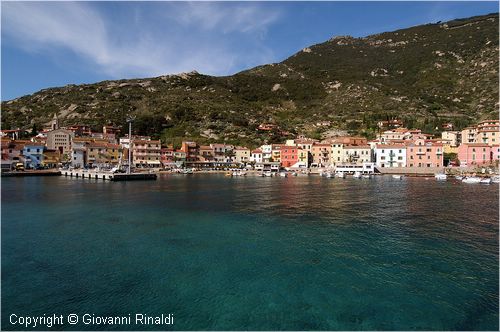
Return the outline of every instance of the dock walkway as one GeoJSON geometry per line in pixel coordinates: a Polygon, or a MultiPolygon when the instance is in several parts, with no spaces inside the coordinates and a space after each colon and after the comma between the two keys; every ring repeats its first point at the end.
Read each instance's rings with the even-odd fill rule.
{"type": "Polygon", "coordinates": [[[87,170],[78,169],[76,170],[61,170],[61,175],[66,176],[85,179],[97,179],[113,181],[119,181],[142,180],[157,180],[157,175],[153,173],[133,173],[129,174],[123,173],[115,173],[99,171],[87,170]]]}

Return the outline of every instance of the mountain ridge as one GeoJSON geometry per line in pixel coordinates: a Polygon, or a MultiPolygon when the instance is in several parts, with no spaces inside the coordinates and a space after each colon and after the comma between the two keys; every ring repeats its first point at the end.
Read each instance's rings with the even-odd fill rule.
{"type": "Polygon", "coordinates": [[[161,137],[166,143],[175,143],[182,139],[195,139],[208,142],[219,140],[237,144],[256,145],[281,139],[284,133],[321,137],[342,130],[371,137],[377,132],[376,121],[391,118],[401,118],[407,126],[432,131],[442,123],[452,121],[457,129],[487,117],[498,118],[498,13],[411,27],[364,37],[335,36],[324,42],[306,47],[281,62],[259,66],[227,76],[210,76],[194,72],[135,79],[108,80],[94,83],[43,89],[33,94],[2,102],[2,128],[42,126],[57,113],[63,124],[86,123],[96,127],[105,123],[124,125],[127,113],[134,113],[137,117],[135,127],[138,133],[161,137]],[[257,130],[260,123],[275,123],[281,130],[265,132],[257,130]]]}

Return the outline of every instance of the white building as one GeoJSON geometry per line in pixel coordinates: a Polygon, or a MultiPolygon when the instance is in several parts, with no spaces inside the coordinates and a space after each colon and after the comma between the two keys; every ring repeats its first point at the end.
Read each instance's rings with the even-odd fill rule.
{"type": "Polygon", "coordinates": [[[263,161],[262,154],[262,150],[258,149],[251,151],[250,162],[258,163],[262,163],[263,161]]]}
{"type": "Polygon", "coordinates": [[[272,145],[262,145],[260,148],[260,149],[262,152],[262,160],[266,162],[270,161],[272,157],[272,145]]]}
{"type": "Polygon", "coordinates": [[[445,140],[447,144],[452,147],[457,147],[460,145],[461,139],[461,132],[459,131],[445,131],[441,133],[441,137],[444,142],[445,140]]]}
{"type": "Polygon", "coordinates": [[[406,167],[406,146],[401,144],[394,144],[390,145],[382,144],[377,144],[375,152],[376,162],[377,167],[406,167]]]}
{"type": "Polygon", "coordinates": [[[349,146],[349,145],[343,147],[344,154],[344,158],[343,162],[346,162],[360,164],[372,161],[371,150],[370,145],[361,145],[353,146],[355,145],[349,146]]]}

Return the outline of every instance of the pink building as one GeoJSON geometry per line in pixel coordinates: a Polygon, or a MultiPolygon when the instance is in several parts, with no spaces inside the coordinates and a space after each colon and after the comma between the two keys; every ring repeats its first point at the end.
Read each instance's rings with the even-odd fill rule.
{"type": "Polygon", "coordinates": [[[493,145],[491,146],[492,154],[492,161],[498,163],[500,160],[500,146],[498,143],[497,145],[493,145]]]}
{"type": "Polygon", "coordinates": [[[478,165],[490,163],[495,156],[498,161],[498,146],[492,149],[488,144],[482,143],[468,143],[462,144],[458,147],[458,157],[461,166],[465,166],[478,165]]]}
{"type": "Polygon", "coordinates": [[[406,148],[407,158],[406,162],[408,167],[418,167],[422,168],[431,167],[442,167],[444,162],[443,161],[443,144],[419,138],[407,144],[407,150],[406,148]]]}

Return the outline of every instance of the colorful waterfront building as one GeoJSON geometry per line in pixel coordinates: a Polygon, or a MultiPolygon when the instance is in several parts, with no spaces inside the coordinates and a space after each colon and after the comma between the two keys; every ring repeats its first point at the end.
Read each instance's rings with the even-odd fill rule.
{"type": "Polygon", "coordinates": [[[281,148],[286,145],[284,144],[272,144],[272,148],[271,157],[272,161],[276,162],[280,162],[281,160],[281,148]]]}
{"type": "Polygon", "coordinates": [[[377,167],[400,167],[406,167],[407,163],[407,157],[406,146],[402,144],[376,144],[375,154],[376,162],[377,167]]]}
{"type": "Polygon", "coordinates": [[[64,129],[57,129],[47,132],[46,145],[48,149],[55,150],[55,149],[59,150],[60,154],[63,155],[65,154],[69,156],[71,152],[72,141],[75,135],[72,131],[64,129]]]}
{"type": "Polygon", "coordinates": [[[339,140],[337,141],[332,141],[331,146],[330,159],[330,163],[331,165],[335,165],[343,163],[344,159],[344,145],[343,140],[339,140]]]}
{"type": "Polygon", "coordinates": [[[498,166],[500,159],[500,145],[498,144],[491,146],[492,162],[496,164],[498,168],[498,166]]]}
{"type": "Polygon", "coordinates": [[[28,143],[24,145],[22,154],[24,158],[24,167],[27,169],[33,169],[38,168],[42,166],[43,158],[43,154],[45,146],[40,144],[34,143],[28,143]]]}
{"type": "Polygon", "coordinates": [[[181,149],[180,150],[185,153],[185,161],[188,162],[194,162],[198,161],[199,153],[199,146],[196,142],[190,141],[183,141],[181,145],[181,149]]]}
{"type": "MultiPolygon", "coordinates": [[[[494,151],[492,151],[492,147],[485,143],[467,143],[465,144],[461,144],[458,149],[458,158],[460,162],[460,166],[464,167],[476,165],[488,164],[492,162],[494,157],[494,151]]],[[[498,161],[498,147],[497,149],[496,155],[498,161]]]]}
{"type": "Polygon", "coordinates": [[[88,139],[77,138],[79,137],[73,139],[72,145],[71,158],[71,166],[75,167],[76,168],[82,168],[86,166],[87,160],[87,144],[91,141],[88,139]]]}
{"type": "Polygon", "coordinates": [[[210,144],[211,149],[212,148],[214,156],[214,160],[217,162],[231,162],[232,160],[234,146],[233,145],[221,144],[210,144]]]}
{"type": "Polygon", "coordinates": [[[441,133],[441,137],[443,144],[448,146],[451,147],[457,147],[460,145],[461,139],[461,132],[459,131],[445,131],[441,133]]]}
{"type": "Polygon", "coordinates": [[[199,160],[203,162],[213,162],[215,159],[215,153],[213,147],[210,145],[201,145],[203,146],[199,146],[199,151],[198,149],[199,155],[199,160]]]}
{"type": "Polygon", "coordinates": [[[441,167],[444,165],[443,150],[443,144],[430,140],[421,139],[417,139],[407,145],[406,153],[407,153],[406,161],[408,167],[416,167],[420,168],[435,167],[441,167]]]}
{"type": "Polygon", "coordinates": [[[485,121],[481,121],[477,126],[477,130],[475,142],[478,143],[484,143],[490,145],[490,146],[495,145],[500,143],[500,124],[499,120],[487,120],[485,121]]]}
{"type": "Polygon", "coordinates": [[[61,155],[60,150],[57,150],[45,149],[43,153],[42,167],[43,166],[49,168],[55,168],[59,166],[61,162],[61,155]]]}
{"type": "Polygon", "coordinates": [[[267,145],[263,145],[259,148],[262,152],[262,158],[263,162],[270,162],[272,158],[272,145],[268,144],[267,145]]]}
{"type": "Polygon", "coordinates": [[[330,165],[330,158],[331,146],[330,144],[322,143],[314,143],[312,146],[311,150],[312,160],[312,164],[316,164],[319,167],[324,167],[330,165]]]}
{"type": "Polygon", "coordinates": [[[309,160],[308,157],[309,153],[305,150],[298,146],[283,146],[281,149],[281,163],[280,161],[282,167],[291,168],[289,167],[298,168],[307,168],[309,160]]]}
{"type": "Polygon", "coordinates": [[[251,151],[250,162],[257,163],[262,163],[263,161],[262,154],[262,150],[260,149],[256,149],[251,151]]]}
{"type": "Polygon", "coordinates": [[[343,147],[344,156],[343,158],[343,162],[358,164],[368,163],[372,161],[372,157],[371,148],[369,145],[348,145],[343,147]]]}
{"type": "Polygon", "coordinates": [[[86,163],[93,166],[102,165],[109,165],[118,164],[122,153],[120,145],[101,141],[89,141],[86,146],[87,154],[86,153],[87,158],[86,163]]]}
{"type": "Polygon", "coordinates": [[[250,162],[250,158],[251,152],[249,148],[243,147],[238,146],[234,148],[234,156],[235,162],[243,164],[250,162]]]}
{"type": "Polygon", "coordinates": [[[161,167],[161,144],[160,140],[138,140],[132,139],[132,159],[134,167],[161,167]]]}

